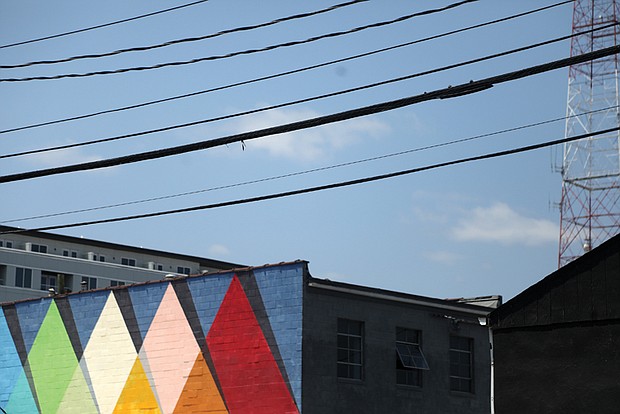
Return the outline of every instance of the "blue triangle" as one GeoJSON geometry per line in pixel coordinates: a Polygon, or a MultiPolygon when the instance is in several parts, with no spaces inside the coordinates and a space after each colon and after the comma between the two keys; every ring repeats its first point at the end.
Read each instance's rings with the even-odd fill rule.
{"type": "Polygon", "coordinates": [[[134,286],[129,290],[130,297],[134,312],[143,341],[144,340],[168,286],[168,283],[156,283],[152,284],[149,284],[134,286]]]}
{"type": "Polygon", "coordinates": [[[70,295],[69,302],[72,310],[73,316],[83,350],[85,349],[96,324],[107,301],[108,297],[111,292],[107,291],[95,291],[84,294],[70,295]]]}
{"type": "Polygon", "coordinates": [[[39,330],[46,315],[52,300],[51,298],[43,298],[36,301],[30,301],[18,303],[15,306],[27,354],[29,353],[39,330]]]}
{"type": "Polygon", "coordinates": [[[208,333],[233,278],[233,273],[228,274],[208,275],[187,279],[187,284],[191,294],[205,337],[208,333]]]}
{"type": "Polygon", "coordinates": [[[290,265],[255,269],[254,274],[269,321],[271,328],[276,340],[280,354],[283,360],[291,388],[297,405],[301,407],[302,332],[303,282],[304,272],[302,263],[295,263],[290,265]]]}
{"type": "Polygon", "coordinates": [[[24,372],[22,365],[6,321],[4,312],[0,309],[0,407],[6,407],[20,375],[24,372]]]}

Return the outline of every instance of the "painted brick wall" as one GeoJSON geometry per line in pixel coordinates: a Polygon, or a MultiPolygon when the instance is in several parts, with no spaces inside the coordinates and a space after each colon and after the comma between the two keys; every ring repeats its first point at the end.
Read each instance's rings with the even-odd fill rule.
{"type": "Polygon", "coordinates": [[[162,413],[301,413],[301,397],[302,293],[306,262],[295,262],[234,273],[222,273],[83,293],[3,305],[0,314],[0,407],[10,414],[57,413],[67,414],[162,413]]]}

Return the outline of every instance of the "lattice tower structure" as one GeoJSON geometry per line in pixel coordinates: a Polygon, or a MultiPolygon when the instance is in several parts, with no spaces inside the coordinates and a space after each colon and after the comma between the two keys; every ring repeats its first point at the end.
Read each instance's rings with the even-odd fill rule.
{"type": "MultiPolygon", "coordinates": [[[[575,259],[620,232],[620,133],[616,132],[586,138],[564,144],[562,169],[562,190],[560,209],[559,267],[575,259]]],[[[619,55],[612,56],[571,66],[569,72],[567,107],[566,137],[576,136],[616,127],[620,124],[619,99],[619,55]]],[[[618,44],[620,28],[617,23],[620,16],[620,0],[575,0],[573,15],[573,34],[614,24],[613,26],[574,37],[571,43],[571,57],[618,44]]]]}

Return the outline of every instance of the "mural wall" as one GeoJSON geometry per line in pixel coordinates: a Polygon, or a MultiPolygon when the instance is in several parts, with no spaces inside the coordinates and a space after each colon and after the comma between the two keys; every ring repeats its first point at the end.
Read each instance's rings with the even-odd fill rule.
{"type": "Polygon", "coordinates": [[[301,413],[301,371],[302,293],[305,262],[258,268],[240,273],[222,273],[83,293],[4,305],[0,314],[0,407],[8,414],[60,413],[64,414],[163,413],[301,413]]]}

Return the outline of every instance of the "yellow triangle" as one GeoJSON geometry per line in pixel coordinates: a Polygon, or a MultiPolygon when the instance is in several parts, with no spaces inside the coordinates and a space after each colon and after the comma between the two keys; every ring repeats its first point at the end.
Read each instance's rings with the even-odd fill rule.
{"type": "Polygon", "coordinates": [[[160,408],[151,388],[140,359],[137,357],[123,390],[118,400],[115,408],[113,414],[117,414],[139,412],[142,414],[161,414],[160,408]]]}
{"type": "Polygon", "coordinates": [[[228,412],[204,358],[201,352],[199,353],[194,365],[175,408],[174,414],[197,413],[223,414],[228,412]]]}

